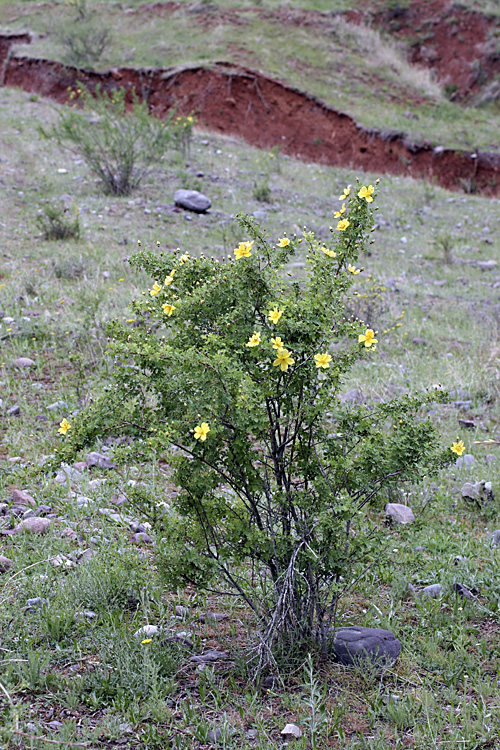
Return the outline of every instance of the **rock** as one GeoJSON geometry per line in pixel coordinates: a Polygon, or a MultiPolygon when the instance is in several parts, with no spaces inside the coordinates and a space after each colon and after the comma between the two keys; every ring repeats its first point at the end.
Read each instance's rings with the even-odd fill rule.
{"type": "Polygon", "coordinates": [[[198,664],[202,664],[217,661],[221,659],[228,659],[228,654],[223,651],[214,650],[210,650],[204,654],[191,657],[189,661],[198,664]]]}
{"type": "Polygon", "coordinates": [[[224,613],[212,612],[208,612],[200,616],[200,622],[208,623],[213,622],[220,622],[226,620],[230,616],[224,613]]]}
{"type": "Polygon", "coordinates": [[[494,260],[488,260],[484,261],[478,261],[474,264],[481,270],[484,271],[488,271],[495,270],[497,267],[497,262],[494,260]]]}
{"type": "Polygon", "coordinates": [[[46,534],[52,522],[49,518],[32,517],[24,520],[19,523],[15,530],[15,533],[21,533],[26,532],[34,534],[46,534]]]}
{"type": "Polygon", "coordinates": [[[475,429],[477,424],[473,421],[475,420],[467,419],[462,419],[458,418],[458,423],[462,428],[467,429],[475,429]]]}
{"type": "Polygon", "coordinates": [[[23,519],[34,517],[36,515],[33,509],[29,508],[30,509],[26,509],[22,514],[23,519]]]}
{"type": "Polygon", "coordinates": [[[127,502],[128,500],[127,496],[123,493],[114,493],[110,499],[111,500],[109,501],[118,506],[121,506],[127,502]]]}
{"type": "Polygon", "coordinates": [[[252,213],[252,216],[258,220],[264,220],[267,218],[267,214],[266,210],[258,209],[252,213]]]}
{"type": "Polygon", "coordinates": [[[493,454],[487,454],[485,458],[488,465],[490,465],[496,462],[497,458],[497,456],[493,454]]]}
{"type": "Polygon", "coordinates": [[[472,600],[475,598],[471,591],[465,586],[461,583],[457,582],[453,584],[452,588],[455,593],[463,599],[472,600]]]}
{"type": "Polygon", "coordinates": [[[75,618],[78,620],[86,620],[84,619],[90,620],[94,619],[98,616],[97,615],[94,611],[90,610],[82,611],[80,610],[75,612],[75,618]]]}
{"type": "Polygon", "coordinates": [[[15,563],[7,557],[0,555],[0,573],[4,573],[15,566],[15,563]]]}
{"type": "Polygon", "coordinates": [[[47,406],[47,409],[52,412],[55,412],[61,410],[68,410],[69,408],[68,404],[66,402],[62,401],[57,401],[47,406]]]}
{"type": "Polygon", "coordinates": [[[251,741],[256,740],[258,737],[258,730],[254,729],[251,729],[247,730],[246,735],[247,739],[251,741]]]}
{"type": "Polygon", "coordinates": [[[82,461],[77,461],[73,466],[74,469],[80,472],[85,472],[88,468],[88,467],[86,463],[82,461]]]}
{"type": "Polygon", "coordinates": [[[7,416],[13,416],[17,417],[20,416],[21,412],[20,406],[16,404],[8,409],[6,413],[7,413],[7,416]]]}
{"type": "Polygon", "coordinates": [[[145,532],[136,532],[131,537],[131,541],[137,544],[153,544],[152,538],[145,532]]]}
{"type": "Polygon", "coordinates": [[[208,740],[213,743],[218,741],[221,737],[222,736],[222,732],[220,728],[217,728],[217,729],[209,731],[207,737],[208,740]]]}
{"type": "Polygon", "coordinates": [[[74,530],[69,527],[67,527],[61,532],[60,536],[63,538],[69,538],[73,540],[77,540],[77,534],[74,530]]]}
{"type": "Polygon", "coordinates": [[[87,562],[97,555],[97,551],[89,548],[85,550],[76,550],[76,554],[75,556],[79,564],[87,562]]]}
{"type": "Polygon", "coordinates": [[[469,454],[465,454],[457,458],[456,463],[457,468],[465,467],[465,468],[469,469],[473,467],[475,463],[475,459],[473,455],[469,454]]]}
{"type": "Polygon", "coordinates": [[[454,565],[457,566],[461,564],[466,564],[467,562],[467,558],[461,555],[456,555],[454,558],[454,565]]]}
{"type": "Polygon", "coordinates": [[[168,643],[172,643],[183,646],[187,648],[194,648],[194,642],[188,637],[182,633],[178,633],[173,636],[168,637],[161,642],[161,645],[164,645],[168,643]]]}
{"type": "Polygon", "coordinates": [[[205,213],[211,206],[211,200],[200,192],[193,190],[188,190],[180,189],[175,192],[174,199],[175,204],[180,207],[197,213],[205,213]]]}
{"type": "Polygon", "coordinates": [[[488,539],[492,547],[496,547],[500,546],[500,530],[495,530],[489,535],[488,539]]]}
{"type": "Polygon", "coordinates": [[[281,734],[287,737],[301,738],[302,732],[300,728],[295,724],[289,723],[281,730],[281,734]]]}
{"type": "Polygon", "coordinates": [[[461,489],[461,495],[464,500],[471,500],[478,501],[482,503],[491,502],[494,500],[494,496],[492,488],[492,483],[488,481],[482,480],[475,483],[468,482],[463,485],[461,489]]]}
{"type": "Polygon", "coordinates": [[[365,399],[362,393],[359,389],[353,389],[340,396],[340,401],[343,403],[349,402],[350,403],[365,403],[365,399]]]}
{"type": "Polygon", "coordinates": [[[12,363],[15,367],[22,368],[27,368],[31,367],[36,366],[36,362],[31,359],[26,357],[19,357],[12,362],[12,363]]]}
{"type": "Polygon", "coordinates": [[[41,608],[43,605],[48,603],[46,599],[42,599],[41,597],[34,597],[36,598],[27,599],[25,605],[27,611],[31,611],[37,608],[41,608]]]}
{"type": "Polygon", "coordinates": [[[110,469],[114,468],[115,464],[108,458],[104,455],[97,452],[92,452],[87,455],[85,460],[88,467],[92,467],[96,466],[99,468],[110,469]]]}
{"type": "Polygon", "coordinates": [[[385,666],[393,664],[401,652],[401,643],[390,630],[352,626],[338,629],[334,634],[332,653],[336,660],[345,665],[358,665],[368,661],[375,666],[385,666]]]}
{"type": "Polygon", "coordinates": [[[47,505],[43,504],[37,507],[34,514],[37,516],[45,516],[51,513],[52,507],[47,505]]]}
{"type": "Polygon", "coordinates": [[[62,554],[59,554],[50,558],[49,561],[53,566],[59,568],[70,569],[75,567],[75,563],[70,559],[66,556],[62,554]]]}
{"type": "Polygon", "coordinates": [[[423,597],[432,598],[434,599],[440,597],[444,592],[443,586],[438,583],[436,584],[428,585],[422,590],[421,595],[423,597]]]}
{"type": "Polygon", "coordinates": [[[386,519],[388,522],[402,525],[406,525],[415,521],[415,517],[410,507],[397,503],[388,503],[385,508],[386,519]]]}
{"type": "Polygon", "coordinates": [[[83,479],[82,473],[75,468],[71,467],[66,464],[62,464],[55,477],[55,482],[62,484],[67,484],[68,480],[71,482],[78,483],[83,479]]]}
{"type": "Polygon", "coordinates": [[[11,501],[14,505],[19,506],[27,506],[36,507],[36,502],[32,496],[25,491],[17,490],[13,490],[11,497],[11,501]]]}
{"type": "Polygon", "coordinates": [[[144,639],[149,638],[159,633],[159,627],[155,625],[151,625],[147,624],[138,629],[134,634],[134,637],[140,637],[144,639]]]}
{"type": "Polygon", "coordinates": [[[0,516],[5,516],[8,514],[9,508],[8,504],[4,502],[0,502],[0,516]]]}
{"type": "Polygon", "coordinates": [[[184,619],[188,614],[188,609],[180,605],[176,605],[174,608],[174,613],[176,617],[184,619]]]}
{"type": "Polygon", "coordinates": [[[96,503],[95,502],[92,498],[91,498],[81,495],[77,495],[76,500],[78,507],[86,508],[96,503]]]}

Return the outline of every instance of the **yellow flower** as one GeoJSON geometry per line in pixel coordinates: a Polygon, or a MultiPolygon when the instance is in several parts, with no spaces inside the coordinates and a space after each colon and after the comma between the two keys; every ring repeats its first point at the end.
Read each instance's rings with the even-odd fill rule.
{"type": "Polygon", "coordinates": [[[278,247],[282,248],[286,247],[290,245],[290,241],[288,238],[284,237],[284,238],[279,239],[278,243],[278,247]]]}
{"type": "Polygon", "coordinates": [[[342,219],[344,220],[339,221],[336,228],[337,230],[342,231],[346,230],[350,224],[350,222],[346,219],[342,219]]]}
{"type": "Polygon", "coordinates": [[[261,342],[261,334],[258,332],[254,332],[245,346],[250,348],[258,346],[261,342]]]}
{"type": "Polygon", "coordinates": [[[152,639],[150,638],[148,638],[141,641],[141,645],[145,645],[152,642],[152,639]]]}
{"type": "Polygon", "coordinates": [[[179,260],[181,265],[189,260],[189,255],[190,254],[186,253],[182,255],[181,256],[179,260]]]}
{"type": "Polygon", "coordinates": [[[209,425],[204,421],[203,423],[195,428],[194,434],[194,438],[203,442],[206,440],[207,435],[210,431],[209,425]]]}
{"type": "Polygon", "coordinates": [[[354,275],[356,275],[360,273],[360,269],[358,269],[354,266],[350,264],[347,266],[347,270],[354,275]]]}
{"type": "Polygon", "coordinates": [[[344,200],[349,196],[350,192],[350,187],[346,187],[344,190],[343,194],[340,196],[339,195],[339,200],[344,200]]]}
{"type": "Polygon", "coordinates": [[[372,194],[373,194],[375,189],[374,189],[373,185],[369,185],[368,187],[364,186],[362,186],[362,187],[358,193],[358,197],[363,198],[365,198],[368,203],[373,202],[372,194]]]}
{"type": "Polygon", "coordinates": [[[278,350],[284,348],[284,344],[282,341],[281,337],[277,337],[275,338],[271,338],[271,341],[273,345],[273,348],[278,350]]]}
{"type": "Polygon", "coordinates": [[[344,214],[346,209],[345,207],[345,203],[343,203],[341,209],[338,211],[334,212],[334,218],[339,218],[344,214]]]}
{"type": "Polygon", "coordinates": [[[168,286],[173,283],[174,279],[173,278],[176,272],[176,269],[172,269],[170,272],[170,273],[165,279],[165,283],[164,281],[165,286],[168,286]]]}
{"type": "Polygon", "coordinates": [[[71,429],[71,425],[70,424],[66,419],[64,417],[60,424],[58,431],[59,434],[65,435],[71,429]]]}
{"type": "Polygon", "coordinates": [[[332,359],[331,355],[327,353],[318,354],[314,355],[315,362],[317,369],[321,368],[328,369],[330,366],[330,362],[332,359]]]}
{"type": "Polygon", "coordinates": [[[282,371],[286,371],[289,365],[293,365],[295,361],[291,358],[290,353],[286,348],[282,348],[277,350],[277,359],[273,362],[273,366],[277,367],[278,365],[282,371]]]}
{"type": "Polygon", "coordinates": [[[251,257],[251,251],[254,241],[244,241],[240,242],[238,248],[234,249],[234,253],[236,260],[247,257],[251,257]]]}
{"type": "Polygon", "coordinates": [[[452,444],[451,449],[451,450],[459,456],[461,456],[465,451],[465,446],[463,441],[457,438],[456,442],[452,444]]]}
{"type": "Polygon", "coordinates": [[[152,288],[152,289],[149,290],[149,294],[152,296],[155,296],[161,291],[162,287],[161,285],[156,282],[155,282],[152,288]]]}
{"type": "Polygon", "coordinates": [[[337,255],[335,251],[331,250],[324,246],[321,246],[320,249],[324,254],[328,256],[333,258],[337,257],[337,255]]]}
{"type": "Polygon", "coordinates": [[[358,337],[358,343],[363,343],[367,349],[371,347],[379,341],[375,338],[375,332],[371,329],[367,329],[364,334],[360,334],[358,337]]]}
{"type": "Polygon", "coordinates": [[[278,310],[276,306],[275,306],[274,310],[269,311],[268,316],[269,320],[275,324],[277,324],[283,313],[283,311],[278,310]]]}
{"type": "Polygon", "coordinates": [[[163,311],[167,316],[171,316],[173,312],[176,308],[175,306],[168,303],[163,304],[163,311]]]}

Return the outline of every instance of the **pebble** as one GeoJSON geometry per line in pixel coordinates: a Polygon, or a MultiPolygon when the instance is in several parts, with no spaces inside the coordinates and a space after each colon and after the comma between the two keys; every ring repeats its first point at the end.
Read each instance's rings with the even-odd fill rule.
{"type": "Polygon", "coordinates": [[[7,557],[0,555],[0,573],[4,573],[15,566],[15,563],[7,557]]]}
{"type": "Polygon", "coordinates": [[[14,489],[11,495],[11,502],[16,505],[21,506],[25,506],[29,505],[36,508],[36,503],[33,497],[25,491],[14,489]]]}
{"type": "Polygon", "coordinates": [[[298,738],[302,737],[302,732],[300,728],[295,724],[290,723],[285,725],[285,727],[281,730],[281,734],[288,737],[293,737],[298,738]]]}
{"type": "Polygon", "coordinates": [[[24,520],[19,523],[15,530],[15,533],[19,533],[26,532],[34,534],[46,534],[52,522],[49,518],[32,517],[24,520]]]}
{"type": "Polygon", "coordinates": [[[421,595],[424,597],[432,598],[434,599],[440,597],[444,592],[443,586],[438,583],[436,584],[432,584],[427,586],[422,590],[421,595]]]}
{"type": "Polygon", "coordinates": [[[415,521],[415,517],[410,507],[397,503],[388,503],[385,507],[385,515],[388,522],[402,525],[406,525],[415,521]]]}
{"type": "Polygon", "coordinates": [[[16,367],[23,368],[27,368],[32,367],[36,365],[35,361],[29,358],[25,357],[19,357],[13,361],[12,364],[16,367]]]}
{"type": "Polygon", "coordinates": [[[134,633],[134,637],[148,638],[158,634],[160,630],[158,626],[154,625],[149,625],[149,624],[141,627],[134,633]]]}
{"type": "Polygon", "coordinates": [[[401,643],[390,630],[352,626],[340,628],[335,631],[332,649],[333,656],[341,663],[345,665],[354,665],[367,660],[376,666],[386,666],[395,662],[401,650],[401,643]]]}

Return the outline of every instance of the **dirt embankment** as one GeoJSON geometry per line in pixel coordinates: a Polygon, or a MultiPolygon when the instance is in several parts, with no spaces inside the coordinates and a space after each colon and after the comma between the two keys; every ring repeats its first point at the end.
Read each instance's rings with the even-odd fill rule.
{"type": "Polygon", "coordinates": [[[69,91],[80,81],[92,89],[99,83],[105,91],[120,86],[137,91],[146,98],[153,113],[161,118],[174,107],[182,114],[194,113],[200,125],[215,131],[244,138],[248,143],[264,149],[279,146],[283,153],[308,161],[381,173],[387,173],[431,180],[448,189],[478,192],[490,196],[500,196],[500,154],[460,152],[433,146],[430,142],[415,144],[403,133],[364,128],[346,114],[335,110],[314,98],[254,71],[227,63],[187,68],[140,70],[128,68],[115,69],[102,73],[78,70],[53,61],[9,54],[10,46],[27,38],[3,37],[0,47],[0,68],[4,85],[13,86],[51,98],[63,103],[68,100],[69,91]]]}

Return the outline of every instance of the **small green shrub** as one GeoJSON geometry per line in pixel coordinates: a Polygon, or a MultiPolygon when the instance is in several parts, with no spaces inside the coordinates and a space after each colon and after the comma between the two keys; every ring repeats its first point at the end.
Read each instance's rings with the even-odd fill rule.
{"type": "Polygon", "coordinates": [[[68,216],[68,209],[48,204],[42,208],[35,221],[43,234],[44,240],[55,240],[80,239],[81,231],[78,209],[74,218],[70,219],[68,216]]]}
{"type": "MultiPolygon", "coordinates": [[[[169,148],[175,148],[177,144],[171,126],[172,117],[162,121],[149,115],[148,105],[132,92],[129,108],[126,88],[113,89],[109,94],[97,86],[94,94],[81,85],[71,96],[74,102],[83,106],[83,113],[77,107],[61,110],[58,122],[50,130],[40,129],[42,136],[54,138],[59,145],[79,154],[91,171],[100,181],[105,192],[116,195],[127,195],[139,185],[153,166],[157,166],[169,148]]],[[[182,141],[178,141],[178,147],[182,149],[182,141]]]]}
{"type": "MultiPolygon", "coordinates": [[[[441,447],[433,422],[424,414],[439,392],[404,397],[371,405],[342,403],[338,396],[354,363],[371,356],[377,344],[375,331],[347,314],[359,253],[368,246],[372,224],[373,186],[345,190],[329,248],[308,231],[301,237],[270,242],[247,216],[239,219],[245,237],[226,261],[187,254],[141,252],[130,261],[150,274],[155,283],[132,308],[145,325],[134,330],[115,321],[109,329],[115,362],[112,384],[72,425],[57,451],[67,461],[84,445],[103,435],[129,435],[136,446],[115,451],[115,460],[158,454],[173,446],[169,459],[175,468],[173,480],[180,489],[166,514],[151,519],[158,531],[158,562],[167,584],[173,588],[187,583],[233,591],[255,612],[259,637],[254,653],[256,671],[274,662],[273,651],[284,642],[315,644],[326,657],[339,600],[374,561],[383,557],[385,532],[367,511],[377,496],[431,474],[455,458],[451,449],[441,447]],[[305,278],[295,279],[286,271],[290,259],[301,250],[306,254],[305,278]]],[[[463,445],[456,443],[452,450],[463,453],[463,445]]]]}
{"type": "Polygon", "coordinates": [[[64,61],[70,65],[77,67],[90,67],[95,65],[109,48],[112,42],[112,35],[109,29],[102,27],[102,19],[96,16],[95,12],[90,11],[85,0],[74,0],[68,3],[75,11],[74,16],[68,21],[62,23],[56,31],[56,36],[64,51],[64,61]]]}

